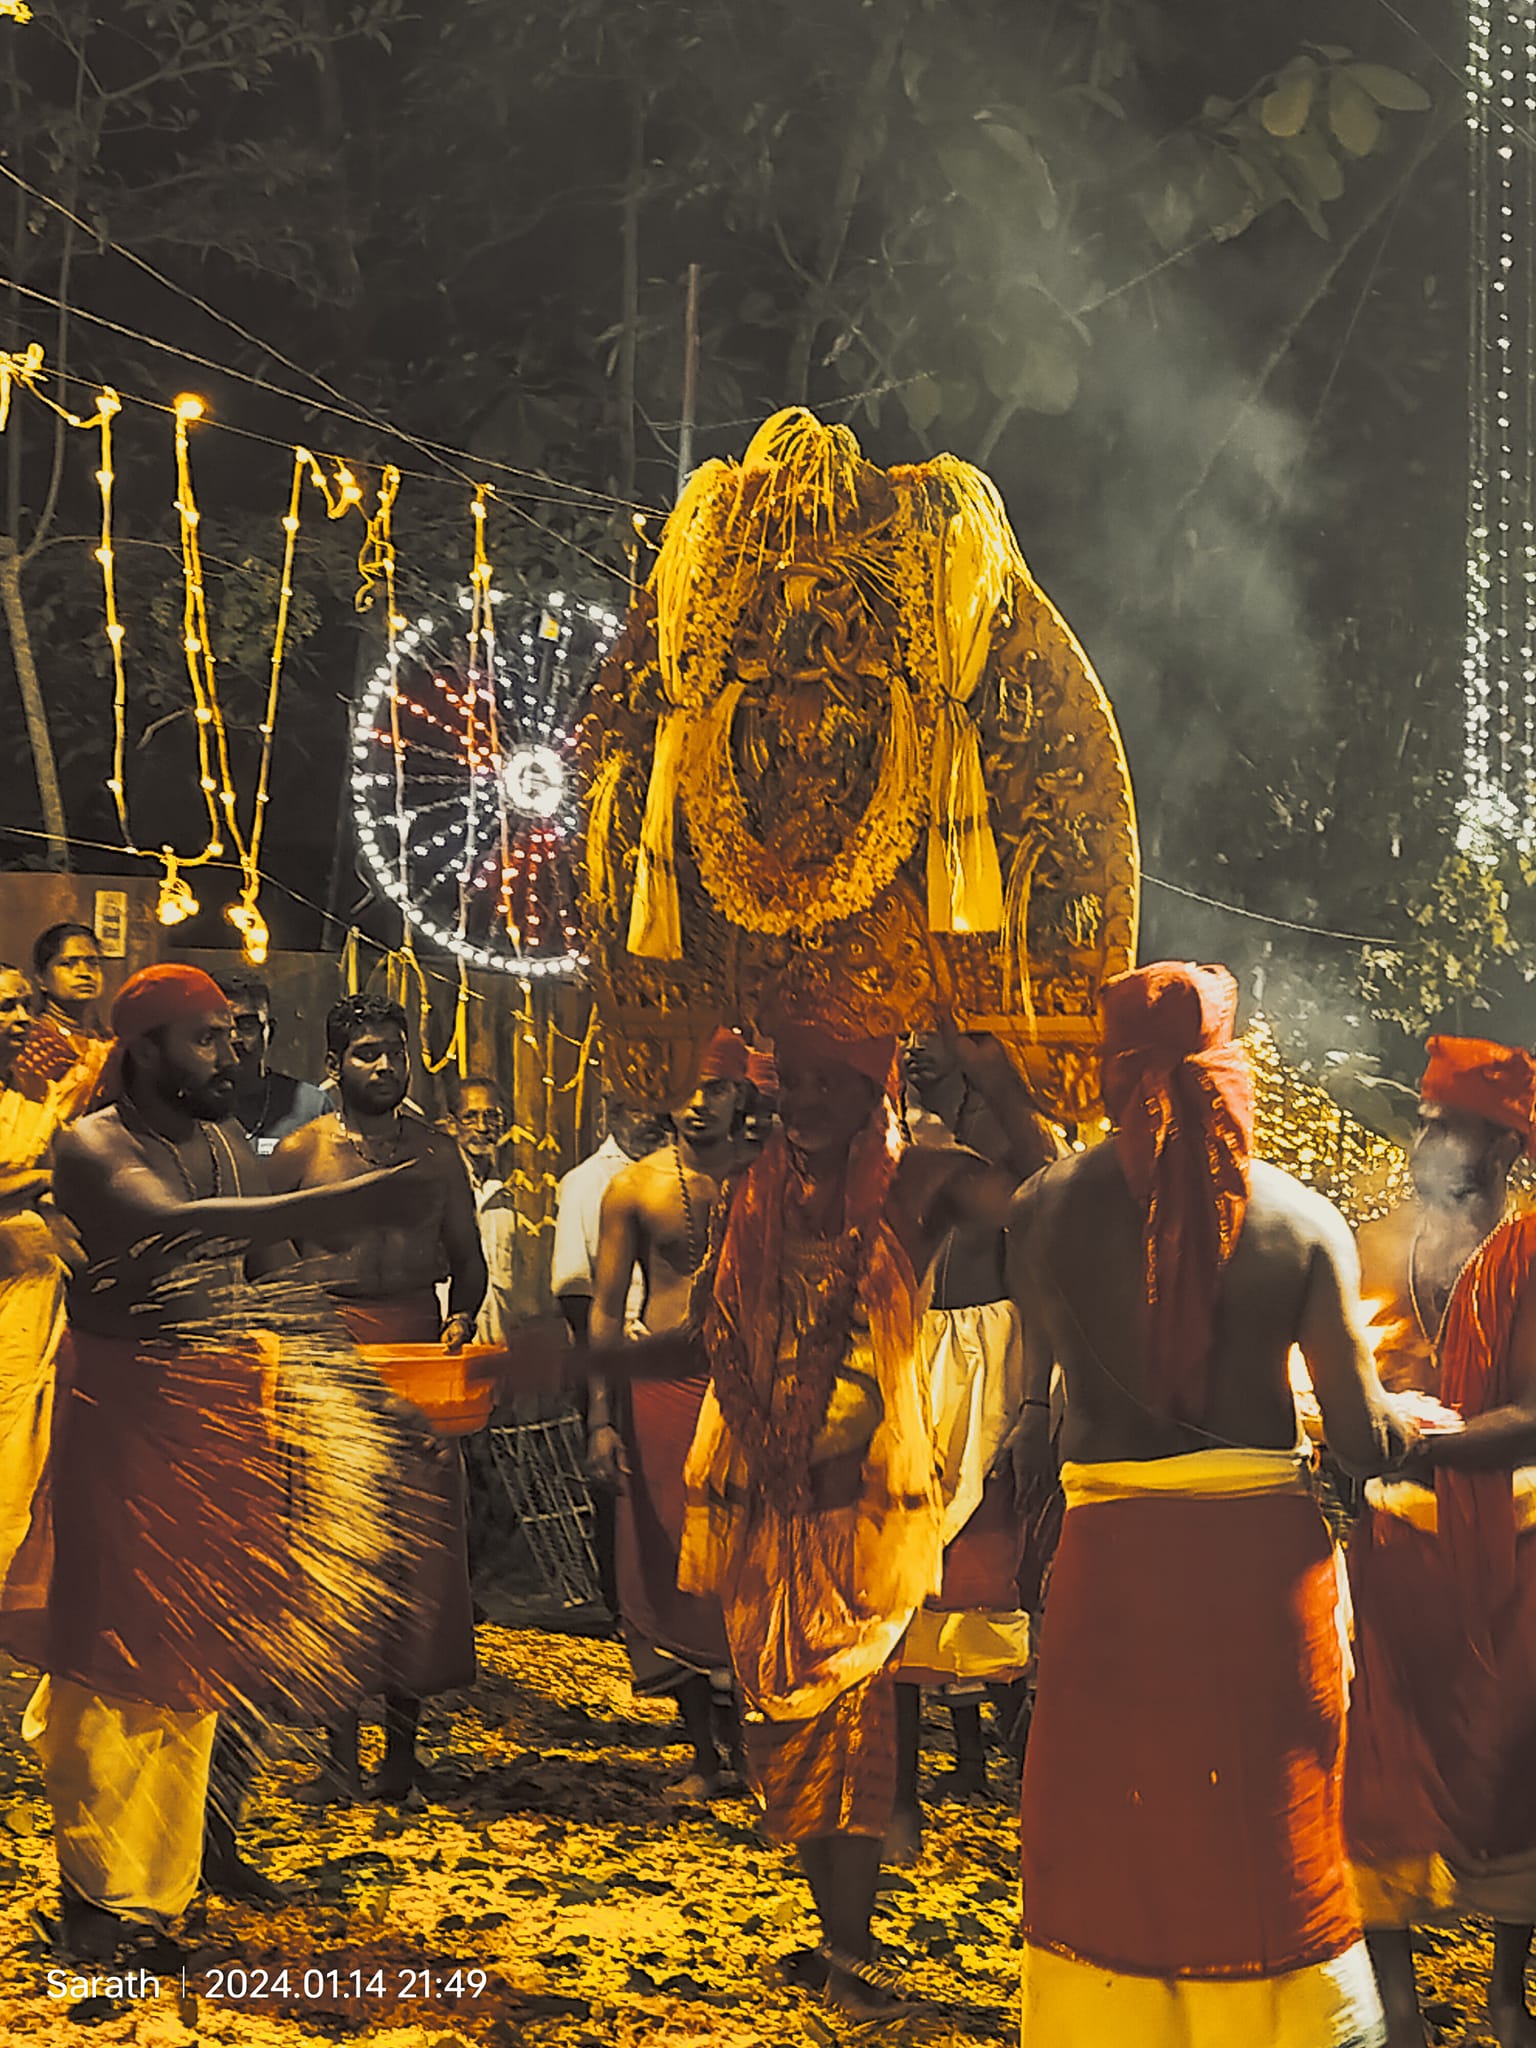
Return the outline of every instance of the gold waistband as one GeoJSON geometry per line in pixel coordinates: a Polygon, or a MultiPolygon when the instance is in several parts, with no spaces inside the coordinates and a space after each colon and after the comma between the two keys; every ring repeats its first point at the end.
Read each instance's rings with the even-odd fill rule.
{"type": "Polygon", "coordinates": [[[1282,1451],[1245,1447],[1223,1448],[1156,1459],[1063,1464],[1060,1475],[1068,1509],[1135,1497],[1171,1497],[1191,1499],[1237,1498],[1258,1495],[1309,1495],[1310,1451],[1300,1446],[1282,1451]]]}

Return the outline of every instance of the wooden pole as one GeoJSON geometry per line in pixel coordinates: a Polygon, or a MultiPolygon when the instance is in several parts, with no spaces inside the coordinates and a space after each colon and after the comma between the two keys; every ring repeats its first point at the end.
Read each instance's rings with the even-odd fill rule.
{"type": "Polygon", "coordinates": [[[688,266],[686,293],[682,405],[681,409],[676,488],[676,497],[680,497],[694,466],[693,453],[697,408],[697,381],[699,346],[698,312],[700,265],[696,261],[688,266]]]}

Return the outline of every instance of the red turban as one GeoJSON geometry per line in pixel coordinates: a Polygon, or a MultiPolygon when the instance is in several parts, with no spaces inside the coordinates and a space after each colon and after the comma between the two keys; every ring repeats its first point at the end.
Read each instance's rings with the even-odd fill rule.
{"type": "Polygon", "coordinates": [[[1198,1422],[1204,1411],[1219,1275],[1241,1232],[1248,1199],[1253,1117],[1253,1076],[1246,1052],[1232,1040],[1238,997],[1236,981],[1224,967],[1161,963],[1110,980],[1103,989],[1103,1097],[1116,1126],[1119,1157],[1132,1193],[1144,1208],[1149,1383],[1176,1419],[1198,1422]]]}
{"type": "Polygon", "coordinates": [[[166,962],[137,972],[122,985],[109,1012],[114,1043],[103,1068],[93,1105],[98,1108],[116,1101],[121,1096],[123,1055],[128,1044],[164,1026],[228,1008],[227,999],[215,981],[200,968],[166,962]]]}
{"type": "Polygon", "coordinates": [[[1536,1061],[1524,1050],[1474,1038],[1438,1036],[1428,1040],[1428,1062],[1420,1090],[1421,1098],[1454,1110],[1475,1114],[1522,1137],[1529,1155],[1536,1159],[1536,1061]]]}
{"type": "Polygon", "coordinates": [[[748,1078],[748,1050],[745,1040],[739,1031],[722,1028],[716,1031],[706,1047],[699,1070],[698,1079],[700,1085],[720,1080],[741,1084],[748,1078]]]}
{"type": "Polygon", "coordinates": [[[750,1086],[762,1095],[776,1096],[781,1089],[777,1065],[773,1055],[761,1049],[751,1049],[747,1058],[747,1079],[750,1086]]]}
{"type": "Polygon", "coordinates": [[[789,1059],[844,1066],[864,1075],[894,1100],[899,1092],[899,1077],[896,1060],[897,1044],[894,1035],[841,1039],[820,1026],[801,1022],[781,1022],[775,1029],[775,1057],[779,1068],[789,1059]]]}

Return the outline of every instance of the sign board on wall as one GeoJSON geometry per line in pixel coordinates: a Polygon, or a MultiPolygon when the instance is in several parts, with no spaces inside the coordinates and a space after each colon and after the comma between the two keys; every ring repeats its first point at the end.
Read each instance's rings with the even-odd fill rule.
{"type": "Polygon", "coordinates": [[[128,930],[128,897],[124,891],[97,889],[94,895],[94,929],[103,958],[118,959],[126,958],[128,930]]]}

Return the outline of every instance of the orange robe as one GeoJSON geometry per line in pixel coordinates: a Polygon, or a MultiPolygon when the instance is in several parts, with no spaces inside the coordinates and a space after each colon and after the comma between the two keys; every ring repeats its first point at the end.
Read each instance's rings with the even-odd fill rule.
{"type": "MultiPolygon", "coordinates": [[[[1448,1912],[1482,1911],[1515,1923],[1536,1918],[1536,1542],[1536,1469],[1516,1472],[1441,1471],[1432,1489],[1403,1481],[1371,1481],[1368,1510],[1350,1538],[1349,1567],[1355,1607],[1357,1672],[1352,1703],[1345,1821],[1367,1924],[1404,1926],[1448,1912]]],[[[1511,1403],[1510,1351],[1516,1309],[1536,1258],[1536,1216],[1506,1221],[1468,1264],[1453,1290],[1441,1345],[1440,1397],[1469,1419],[1511,1403]]]]}
{"type": "MultiPolygon", "coordinates": [[[[679,1580],[684,1590],[719,1595],[735,1677],[748,1711],[744,1730],[748,1762],[773,1838],[796,1841],[837,1833],[883,1836],[893,1812],[896,1777],[895,1724],[890,1663],[918,1606],[939,1588],[942,1569],[942,1514],[925,1385],[915,1368],[910,1269],[895,1238],[882,1226],[875,1254],[877,1271],[908,1282],[874,1288],[869,1329],[856,1330],[811,1465],[808,1499],[794,1512],[777,1506],[755,1489],[712,1387],[706,1397],[685,1474],[687,1504],[679,1580]]],[[[759,1361],[781,1387],[794,1370],[800,1331],[808,1327],[830,1247],[813,1241],[787,1245],[773,1268],[774,1299],[749,1304],[752,1326],[768,1333],[759,1361]]]]}

